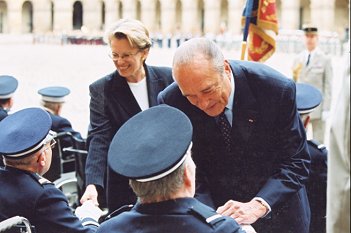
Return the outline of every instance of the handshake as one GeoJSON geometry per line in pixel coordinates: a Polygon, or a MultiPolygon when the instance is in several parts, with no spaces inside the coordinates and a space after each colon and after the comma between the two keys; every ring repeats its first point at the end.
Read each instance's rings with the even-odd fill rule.
{"type": "Polygon", "coordinates": [[[82,206],[77,207],[75,211],[75,215],[81,220],[88,218],[95,220],[97,222],[102,215],[103,213],[103,211],[93,203],[94,202],[90,200],[83,202],[82,206]]]}

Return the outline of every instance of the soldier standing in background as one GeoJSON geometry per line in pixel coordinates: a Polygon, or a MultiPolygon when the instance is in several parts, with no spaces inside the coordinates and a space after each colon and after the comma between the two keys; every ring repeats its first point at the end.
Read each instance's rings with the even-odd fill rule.
{"type": "Polygon", "coordinates": [[[299,54],[295,59],[293,65],[293,77],[296,82],[301,82],[309,84],[320,90],[323,96],[323,100],[321,104],[311,115],[311,122],[313,129],[313,138],[324,144],[325,126],[326,119],[328,116],[331,101],[332,67],[331,59],[318,47],[318,31],[317,27],[307,26],[303,28],[305,35],[305,43],[306,49],[299,54]]]}

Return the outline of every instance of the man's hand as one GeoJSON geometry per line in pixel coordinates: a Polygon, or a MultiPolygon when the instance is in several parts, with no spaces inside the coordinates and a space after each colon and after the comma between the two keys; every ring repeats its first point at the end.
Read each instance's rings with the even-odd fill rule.
{"type": "Polygon", "coordinates": [[[85,201],[83,205],[76,208],[75,213],[76,216],[81,220],[82,220],[85,218],[91,218],[98,222],[99,218],[102,216],[103,212],[103,211],[96,206],[90,199],[89,201],[85,201]]]}
{"type": "Polygon", "coordinates": [[[97,199],[98,195],[97,189],[96,189],[95,185],[92,184],[87,186],[85,191],[80,201],[82,205],[83,204],[87,201],[90,200],[92,201],[94,205],[98,206],[99,204],[97,199]]]}
{"type": "Polygon", "coordinates": [[[222,206],[217,209],[218,213],[224,216],[229,216],[233,218],[240,224],[251,224],[255,222],[260,218],[265,215],[268,210],[262,204],[255,200],[251,200],[250,202],[244,203],[236,201],[230,200],[222,206]]]}

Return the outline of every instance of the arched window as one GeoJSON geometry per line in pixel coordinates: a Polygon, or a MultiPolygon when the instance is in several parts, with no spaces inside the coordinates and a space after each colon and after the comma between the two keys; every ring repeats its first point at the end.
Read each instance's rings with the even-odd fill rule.
{"type": "Polygon", "coordinates": [[[22,31],[25,33],[32,33],[33,31],[33,7],[31,2],[29,1],[25,1],[22,6],[22,31]]]}
{"type": "Polygon", "coordinates": [[[73,29],[78,30],[80,30],[83,24],[83,10],[82,3],[80,1],[76,1],[73,6],[73,29]]]}
{"type": "Polygon", "coordinates": [[[103,1],[101,4],[101,24],[100,29],[103,30],[105,25],[105,21],[106,11],[105,4],[103,1]]]}

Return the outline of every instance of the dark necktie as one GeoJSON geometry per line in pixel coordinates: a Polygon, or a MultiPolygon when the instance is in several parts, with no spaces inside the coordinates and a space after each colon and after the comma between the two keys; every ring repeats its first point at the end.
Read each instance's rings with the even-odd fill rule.
{"type": "Polygon", "coordinates": [[[226,148],[226,151],[230,152],[231,150],[231,126],[224,112],[224,110],[217,118],[217,123],[219,127],[223,137],[226,148]]]}
{"type": "Polygon", "coordinates": [[[310,59],[311,54],[309,52],[306,64],[307,67],[309,65],[310,59]]]}

